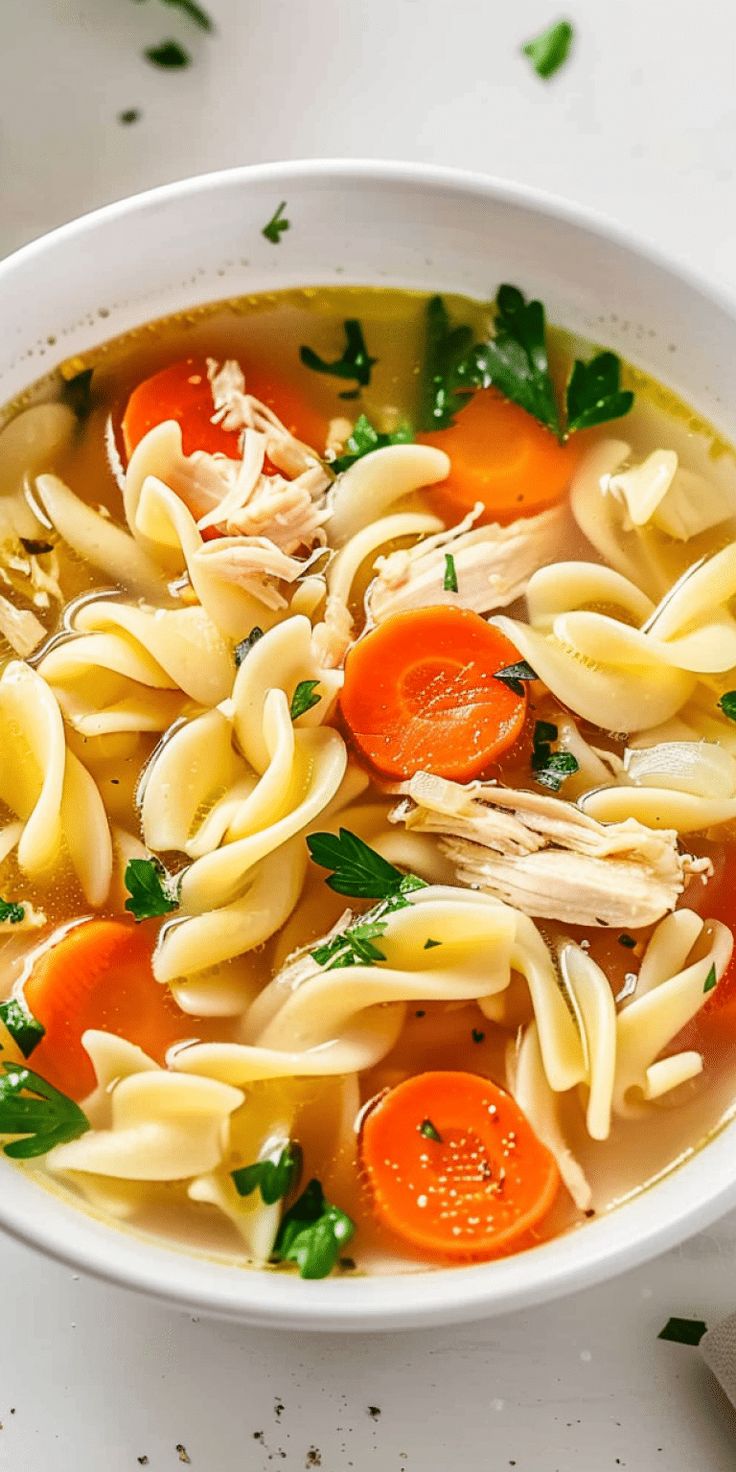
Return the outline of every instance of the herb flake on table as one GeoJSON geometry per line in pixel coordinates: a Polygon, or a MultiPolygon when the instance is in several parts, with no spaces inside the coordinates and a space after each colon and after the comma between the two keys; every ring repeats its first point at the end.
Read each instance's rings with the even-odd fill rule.
{"type": "Polygon", "coordinates": [[[309,835],[306,840],[312,860],[322,867],[333,871],[324,882],[335,892],[349,896],[377,899],[387,899],[408,894],[414,890],[426,887],[425,882],[417,876],[405,873],[389,862],[356,835],[344,828],[340,828],[339,834],[317,833],[309,835]]]}
{"type": "Polygon", "coordinates": [[[315,693],[317,687],[320,683],[318,679],[309,679],[298,682],[290,701],[290,713],[292,721],[296,721],[300,717],[316,706],[322,699],[321,695],[315,693]]]}
{"type": "Polygon", "coordinates": [[[670,1317],[662,1330],[658,1334],[657,1339],[689,1346],[697,1346],[707,1331],[707,1325],[704,1321],[677,1317],[670,1317]]]}
{"type": "Polygon", "coordinates": [[[176,40],[168,40],[144,50],[143,55],[151,64],[161,69],[170,70],[183,69],[191,65],[191,56],[176,40]]]}
{"type": "Polygon", "coordinates": [[[378,359],[368,353],[361,324],[357,319],[346,319],[343,324],[345,339],[345,346],[341,356],[330,362],[318,355],[311,347],[304,345],[300,347],[299,354],[301,363],[310,370],[345,380],[355,380],[356,388],[339,393],[341,399],[354,399],[359,397],[360,389],[369,386],[372,369],[378,359]]]}
{"type": "Polygon", "coordinates": [[[283,233],[291,228],[291,222],[285,217],[286,201],[281,201],[270,220],[262,229],[261,234],[271,243],[275,245],[279,244],[283,233]]]}
{"type": "Polygon", "coordinates": [[[562,20],[551,25],[541,33],[527,42],[522,47],[522,54],[529,58],[535,71],[543,79],[548,79],[567,61],[574,35],[573,25],[568,20],[562,20]]]}
{"type": "Polygon", "coordinates": [[[45,1035],[45,1028],[17,998],[11,998],[0,1004],[0,1019],[20,1050],[24,1058],[28,1059],[45,1035]]]}
{"type": "Polygon", "coordinates": [[[248,1196],[258,1189],[265,1205],[272,1205],[281,1200],[293,1191],[298,1183],[302,1168],[302,1150],[296,1142],[289,1141],[281,1151],[277,1159],[265,1159],[235,1170],[231,1172],[231,1177],[238,1193],[242,1198],[248,1196]]]}
{"type": "Polygon", "coordinates": [[[336,1264],[343,1248],[353,1237],[356,1226],[349,1216],[326,1198],[320,1181],[314,1177],[297,1200],[283,1217],[274,1246],[273,1257],[276,1261],[293,1262],[298,1266],[300,1275],[303,1279],[320,1279],[328,1276],[336,1264]]]}
{"type": "Polygon", "coordinates": [[[127,126],[135,123],[141,119],[141,111],[137,108],[125,109],[118,113],[118,121],[122,124],[127,126]]]}
{"type": "Polygon", "coordinates": [[[23,1136],[4,1145],[4,1154],[17,1159],[30,1159],[46,1153],[56,1145],[75,1139],[90,1128],[88,1119],[78,1105],[32,1071],[17,1063],[3,1062],[0,1078],[0,1134],[23,1136]]]}
{"type": "Polygon", "coordinates": [[[365,415],[361,415],[356,422],[343,448],[343,453],[328,463],[331,470],[338,475],[365,455],[377,449],[399,444],[411,443],[413,438],[411,427],[407,425],[399,425],[396,430],[388,432],[379,432],[365,415]]]}
{"type": "Polygon", "coordinates": [[[176,881],[167,872],[158,860],[134,858],[129,860],[126,866],[124,880],[129,896],[125,903],[125,909],[133,915],[136,921],[163,916],[178,908],[176,881]]]}

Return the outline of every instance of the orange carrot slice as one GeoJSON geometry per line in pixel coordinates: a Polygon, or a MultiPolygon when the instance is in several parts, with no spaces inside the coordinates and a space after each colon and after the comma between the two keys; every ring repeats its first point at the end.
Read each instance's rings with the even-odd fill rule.
{"type": "Polygon", "coordinates": [[[32,1014],[45,1027],[45,1035],[33,1053],[32,1069],[72,1098],[81,1099],[95,1086],[94,1070],[80,1040],[86,1029],[104,1029],[137,1044],[158,1062],[163,1062],[167,1047],[192,1031],[192,1019],[183,1015],[166,988],[155,981],[151,970],[151,951],[155,933],[128,920],[96,919],[75,925],[37,959],[24,988],[25,1001],[32,1014]]]}
{"type": "Polygon", "coordinates": [[[446,521],[460,520],[479,500],[487,509],[480,521],[505,523],[541,512],[560,501],[567,491],[582,448],[579,435],[566,445],[560,445],[553,434],[524,409],[500,396],[495,389],[477,391],[449,429],[418,435],[420,442],[441,447],[451,458],[451,473],[446,481],[426,494],[446,521]]]}
{"type": "Polygon", "coordinates": [[[472,778],[509,748],[523,731],[527,702],[526,690],[520,696],[495,677],[496,673],[519,660],[519,653],[503,634],[470,609],[436,606],[394,614],[357,642],[348,654],[340,703],[341,714],[356,747],[382,774],[402,780],[421,770],[463,782],[472,778]]]}
{"type": "MultiPolygon", "coordinates": [[[[200,450],[238,458],[240,431],[227,430],[220,424],[212,424],[213,402],[205,357],[190,357],[176,362],[145,380],[131,393],[123,418],[122,431],[126,453],[129,457],[138,443],[151,428],[167,420],[174,420],[181,425],[183,450],[188,455],[200,450]]],[[[319,450],[324,444],[325,420],[289,385],[273,383],[267,375],[245,368],[247,389],[276,413],[290,431],[319,450]]]]}
{"type": "Polygon", "coordinates": [[[496,1085],[474,1073],[436,1071],[413,1076],[381,1096],[364,1117],[359,1145],[376,1216],[395,1234],[430,1254],[454,1258],[490,1257],[509,1248],[539,1222],[552,1206],[560,1182],[555,1160],[536,1135],[514,1100],[496,1085]]]}

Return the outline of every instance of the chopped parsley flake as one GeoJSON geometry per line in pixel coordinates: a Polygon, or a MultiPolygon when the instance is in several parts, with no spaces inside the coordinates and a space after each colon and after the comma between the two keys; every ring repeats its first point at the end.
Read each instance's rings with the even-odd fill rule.
{"type": "Polygon", "coordinates": [[[420,1134],[424,1137],[438,1143],[442,1143],[442,1137],[431,1120],[429,1118],[425,1118],[418,1127],[420,1134]]]}
{"type": "Polygon", "coordinates": [[[161,69],[173,70],[187,68],[191,63],[191,56],[176,40],[167,40],[158,45],[146,49],[143,54],[151,64],[161,69]]]}
{"type": "Polygon", "coordinates": [[[18,999],[12,998],[0,1004],[0,1019],[26,1059],[30,1056],[45,1034],[45,1028],[18,999]]]}
{"type": "Polygon", "coordinates": [[[458,590],[458,583],[455,562],[453,555],[449,553],[445,553],[445,567],[443,583],[443,590],[457,594],[458,590]]]}
{"type": "Polygon", "coordinates": [[[258,626],[254,626],[246,637],[234,646],[234,658],[236,667],[240,667],[246,657],[253,647],[264,636],[264,630],[258,626]]]}
{"type": "Polygon", "coordinates": [[[20,923],[24,920],[25,914],[25,904],[6,900],[0,898],[0,923],[6,923],[12,925],[20,923]]]}
{"type": "Polygon", "coordinates": [[[718,702],[718,706],[725,716],[731,720],[736,721],[736,690],[725,692],[718,702]]]}
{"type": "Polygon", "coordinates": [[[552,723],[538,720],[535,724],[531,765],[537,782],[554,792],[558,792],[566,778],[579,770],[579,763],[571,752],[552,751],[550,744],[558,738],[558,727],[552,723]]]}
{"type": "Polygon", "coordinates": [[[45,1154],[56,1145],[72,1140],[90,1129],[89,1121],[78,1105],[38,1075],[21,1065],[13,1062],[3,1062],[2,1067],[4,1072],[0,1079],[0,1134],[23,1136],[3,1146],[5,1154],[13,1158],[28,1159],[45,1154]]]}
{"type": "Polygon", "coordinates": [[[515,694],[521,697],[524,693],[524,683],[538,679],[537,674],[527,662],[522,660],[514,664],[502,668],[495,672],[494,677],[509,688],[515,694]]]}
{"type": "Polygon", "coordinates": [[[286,208],[286,200],[281,202],[271,218],[261,231],[262,235],[272,244],[279,244],[283,233],[291,228],[291,222],[283,215],[286,208]]]}
{"type": "Polygon", "coordinates": [[[573,25],[568,20],[562,20],[550,26],[543,32],[523,45],[522,53],[528,57],[538,75],[544,79],[549,79],[567,60],[574,35],[573,25]]]}
{"type": "Polygon", "coordinates": [[[365,415],[360,415],[355,424],[345,444],[343,454],[329,462],[330,468],[336,475],[347,469],[359,459],[377,449],[399,444],[411,443],[413,436],[409,425],[400,425],[396,430],[384,433],[376,430],[365,415]]]}
{"type": "Polygon", "coordinates": [[[319,1180],[312,1179],[294,1204],[283,1217],[275,1242],[273,1256],[276,1261],[296,1262],[301,1277],[305,1279],[322,1279],[331,1272],[341,1255],[341,1249],[354,1237],[355,1225],[349,1216],[327,1200],[319,1180]]]}
{"type": "Polygon", "coordinates": [[[128,861],[125,871],[125,885],[130,897],[125,903],[125,909],[133,914],[136,921],[162,916],[176,909],[179,901],[175,896],[175,881],[166,871],[161,863],[155,859],[141,859],[133,858],[128,861]]]}
{"type": "Polygon", "coordinates": [[[268,1205],[274,1204],[291,1193],[297,1185],[302,1167],[302,1152],[300,1146],[294,1142],[290,1141],[281,1151],[277,1159],[265,1159],[235,1170],[230,1173],[238,1194],[242,1197],[248,1196],[258,1189],[264,1203],[268,1205]]]}
{"type": "Polygon", "coordinates": [[[425,941],[423,949],[426,950],[438,947],[442,945],[442,942],[434,939],[429,938],[425,941]]]}
{"type": "Polygon", "coordinates": [[[292,721],[296,721],[299,717],[306,713],[321,701],[321,695],[315,693],[316,689],[319,684],[319,679],[311,679],[298,682],[293,694],[290,705],[290,713],[292,721]]]}
{"type": "Polygon", "coordinates": [[[314,371],[342,379],[355,380],[355,388],[341,392],[339,398],[347,400],[359,397],[360,389],[369,385],[373,366],[379,360],[369,355],[365,342],[361,325],[357,319],[344,320],[345,347],[341,356],[331,362],[321,358],[310,346],[302,346],[299,352],[300,360],[304,366],[314,371]]]}
{"type": "Polygon", "coordinates": [[[717,977],[715,965],[711,965],[706,978],[703,988],[704,995],[713,990],[717,985],[717,977]]]}

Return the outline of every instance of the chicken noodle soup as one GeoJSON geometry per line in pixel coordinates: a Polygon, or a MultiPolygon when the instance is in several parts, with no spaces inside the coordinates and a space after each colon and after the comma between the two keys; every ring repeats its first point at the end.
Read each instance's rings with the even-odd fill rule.
{"type": "Polygon", "coordinates": [[[736,791],[736,513],[733,454],[686,406],[614,356],[548,328],[541,304],[508,285],[488,304],[395,291],[309,290],[222,304],[134,332],[63,368],[8,409],[0,437],[0,1066],[0,1134],[18,1166],[106,1218],[236,1260],[322,1277],[331,1272],[415,1270],[518,1252],[610,1209],[691,1154],[733,1111],[736,1083],[736,992],[731,971],[736,791]]]}

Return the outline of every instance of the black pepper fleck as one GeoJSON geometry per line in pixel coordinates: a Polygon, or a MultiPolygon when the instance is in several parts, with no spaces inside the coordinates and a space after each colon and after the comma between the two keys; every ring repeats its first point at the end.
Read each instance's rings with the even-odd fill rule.
{"type": "Polygon", "coordinates": [[[372,1419],[376,1420],[381,1414],[381,1408],[374,1405],[369,1405],[367,1409],[368,1409],[368,1413],[372,1419]]]}

